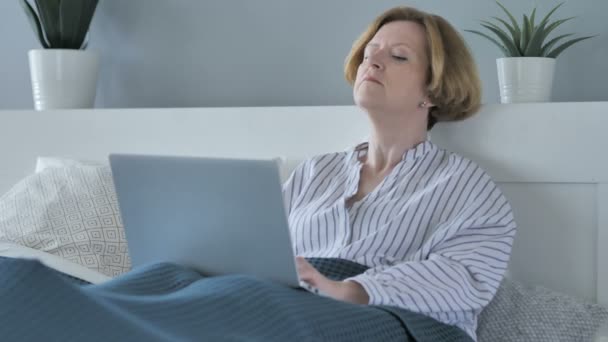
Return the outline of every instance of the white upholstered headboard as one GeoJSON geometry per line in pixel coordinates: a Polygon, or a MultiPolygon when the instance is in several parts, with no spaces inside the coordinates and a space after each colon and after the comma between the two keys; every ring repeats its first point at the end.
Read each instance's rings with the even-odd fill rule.
{"type": "MultiPolygon", "coordinates": [[[[440,146],[462,154],[478,162],[501,186],[513,205],[519,228],[510,268],[513,277],[527,283],[543,285],[566,293],[608,305],[608,155],[603,151],[608,144],[608,102],[584,103],[558,103],[485,106],[477,117],[460,123],[439,124],[432,132],[431,139],[440,146]]],[[[263,158],[282,156],[292,166],[303,158],[321,153],[345,149],[367,137],[368,124],[365,115],[354,106],[323,106],[319,107],[283,107],[80,110],[43,112],[25,111],[0,111],[0,194],[33,171],[37,156],[58,156],[101,161],[111,152],[263,158]]]]}

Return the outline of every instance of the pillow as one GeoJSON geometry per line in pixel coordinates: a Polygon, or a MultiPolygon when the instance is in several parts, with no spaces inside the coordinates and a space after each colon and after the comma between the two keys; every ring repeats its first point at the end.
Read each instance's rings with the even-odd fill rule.
{"type": "Polygon", "coordinates": [[[596,304],[586,303],[582,301],[540,286],[530,287],[505,277],[494,298],[482,312],[479,318],[479,323],[477,331],[478,341],[500,341],[533,341],[538,342],[549,341],[553,342],[566,341],[592,341],[598,330],[608,319],[608,310],[596,304]]]}
{"type": "Polygon", "coordinates": [[[0,241],[13,243],[53,254],[111,277],[127,272],[131,265],[111,173],[108,166],[89,166],[82,165],[58,168],[45,168],[38,173],[28,176],[0,198],[0,241]]]}
{"type": "Polygon", "coordinates": [[[68,158],[56,157],[49,157],[41,156],[37,158],[36,165],[35,173],[38,173],[46,169],[51,168],[63,168],[67,167],[90,166],[101,166],[109,164],[107,161],[102,162],[98,161],[84,160],[68,158]]]}
{"type": "MultiPolygon", "coordinates": [[[[0,199],[0,242],[10,242],[56,255],[111,277],[127,272],[131,265],[110,168],[107,161],[97,161],[47,156],[42,156],[37,158],[36,173],[20,182],[0,199]]],[[[289,165],[285,158],[277,157],[281,180],[285,181],[289,175],[289,165]]]]}

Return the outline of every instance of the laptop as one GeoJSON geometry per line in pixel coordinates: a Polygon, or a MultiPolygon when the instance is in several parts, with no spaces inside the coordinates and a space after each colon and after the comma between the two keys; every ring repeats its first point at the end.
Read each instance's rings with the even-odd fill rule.
{"type": "Polygon", "coordinates": [[[291,287],[301,287],[318,294],[323,294],[308,284],[300,281],[297,274],[289,229],[282,194],[278,162],[274,160],[255,160],[125,154],[110,154],[109,159],[131,260],[133,267],[158,262],[171,262],[191,268],[206,276],[233,274],[247,274],[281,283],[291,287]]]}

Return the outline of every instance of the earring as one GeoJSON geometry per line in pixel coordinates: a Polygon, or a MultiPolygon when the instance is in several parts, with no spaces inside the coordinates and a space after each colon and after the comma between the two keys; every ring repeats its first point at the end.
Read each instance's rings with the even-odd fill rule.
{"type": "Polygon", "coordinates": [[[427,104],[427,103],[428,102],[424,101],[420,103],[419,102],[419,107],[421,108],[425,108],[427,104]]]}

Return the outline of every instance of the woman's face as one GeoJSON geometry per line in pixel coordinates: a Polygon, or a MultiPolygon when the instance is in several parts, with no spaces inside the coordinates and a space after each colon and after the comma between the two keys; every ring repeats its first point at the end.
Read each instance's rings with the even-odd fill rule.
{"type": "Polygon", "coordinates": [[[428,106],[430,105],[426,91],[427,72],[429,65],[424,27],[417,23],[409,21],[394,21],[382,26],[365,48],[363,60],[358,69],[353,91],[355,103],[360,107],[369,111],[375,111],[395,113],[409,112],[418,109],[421,102],[426,101],[428,106]]]}

